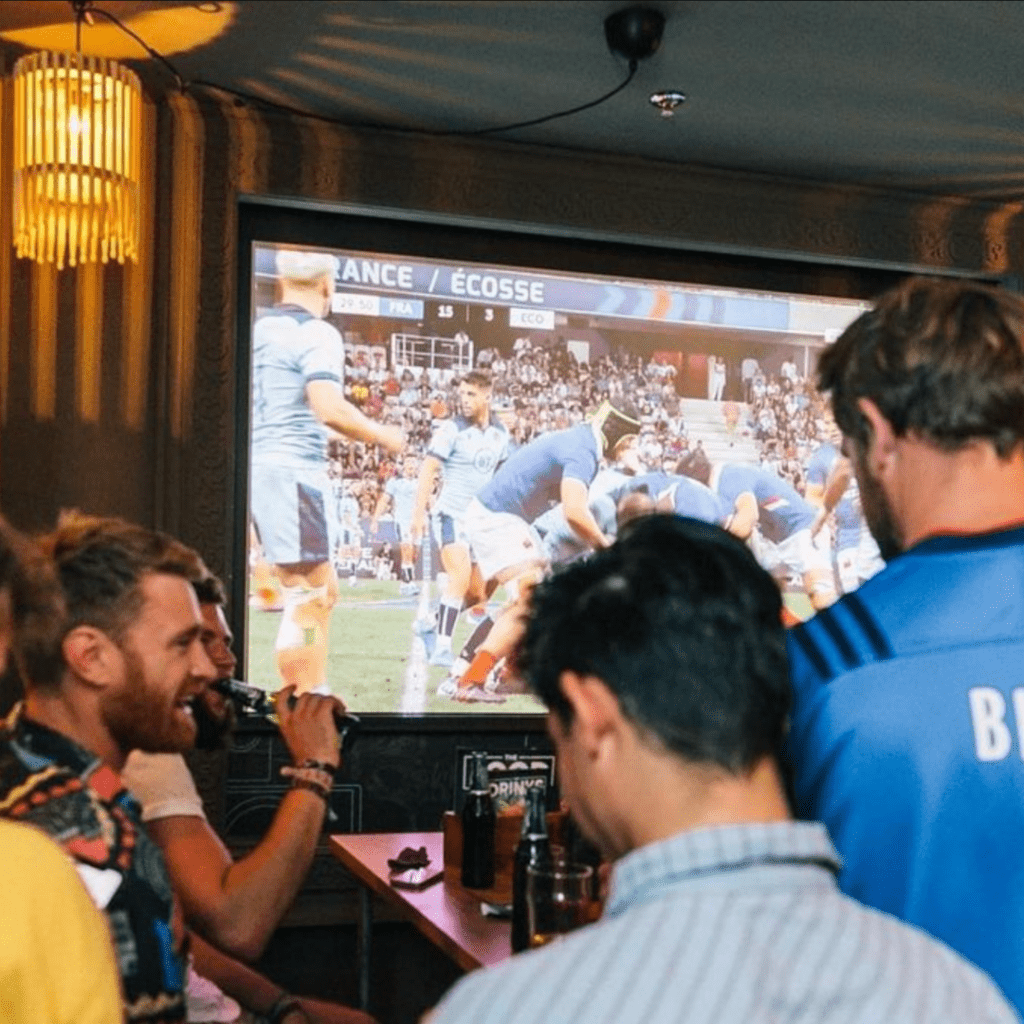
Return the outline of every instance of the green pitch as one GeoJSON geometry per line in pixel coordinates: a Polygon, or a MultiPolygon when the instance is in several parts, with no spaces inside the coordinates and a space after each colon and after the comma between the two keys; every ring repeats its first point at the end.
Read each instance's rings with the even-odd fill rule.
{"type": "MultiPolygon", "coordinates": [[[[426,665],[424,642],[411,630],[420,598],[400,596],[398,581],[359,580],[353,588],[342,578],[331,620],[328,678],[332,691],[355,713],[460,714],[498,713],[503,714],[535,713],[543,709],[531,695],[508,695],[504,704],[465,704],[437,695],[437,685],[448,675],[445,669],[426,665]]],[[[249,609],[247,682],[273,692],[281,687],[274,663],[274,645],[281,613],[249,609]]],[[[463,615],[457,625],[453,644],[456,654],[473,629],[463,615]]]]}

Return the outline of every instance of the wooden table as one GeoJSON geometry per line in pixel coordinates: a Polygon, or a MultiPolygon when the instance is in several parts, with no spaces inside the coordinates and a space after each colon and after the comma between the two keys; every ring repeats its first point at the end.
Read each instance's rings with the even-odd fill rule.
{"type": "Polygon", "coordinates": [[[482,916],[480,894],[462,888],[455,872],[449,870],[443,880],[422,891],[398,889],[389,884],[387,859],[397,857],[402,848],[425,846],[433,868],[443,866],[443,838],[441,832],[334,835],[329,838],[329,849],[362,884],[360,892],[360,913],[357,925],[360,1006],[366,1010],[369,1002],[369,976],[372,923],[371,892],[400,911],[433,943],[445,952],[466,971],[499,963],[510,956],[510,920],[482,916]]]}

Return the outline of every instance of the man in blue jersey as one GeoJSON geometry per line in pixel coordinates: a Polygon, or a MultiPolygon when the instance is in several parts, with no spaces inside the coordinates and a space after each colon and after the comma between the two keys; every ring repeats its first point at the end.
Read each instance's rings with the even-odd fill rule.
{"type": "Polygon", "coordinates": [[[443,486],[433,507],[440,555],[446,578],[437,613],[435,641],[429,663],[450,667],[453,661],[452,637],[465,600],[472,590],[471,600],[481,600],[484,595],[478,569],[474,570],[463,519],[470,501],[489,482],[498,466],[504,462],[511,450],[511,441],[507,429],[491,412],[492,385],[489,374],[476,370],[465,374],[458,386],[460,415],[441,422],[433,433],[420,473],[411,527],[413,539],[419,542],[426,530],[426,513],[438,473],[443,471],[443,486]]]}
{"type": "Polygon", "coordinates": [[[480,568],[481,577],[490,589],[503,584],[511,591],[512,602],[501,614],[458,682],[453,698],[462,701],[500,701],[504,699],[485,690],[483,684],[494,665],[511,650],[519,634],[523,603],[547,563],[541,539],[531,524],[550,508],[560,502],[567,522],[584,543],[595,550],[608,546],[609,540],[589,509],[589,486],[598,472],[602,456],[614,461],[634,440],[640,429],[639,415],[621,402],[619,409],[606,401],[589,421],[567,429],[544,434],[515,452],[469,505],[465,521],[473,555],[480,568]]]}
{"type": "Polygon", "coordinates": [[[762,565],[774,574],[795,575],[800,579],[813,607],[817,609],[829,606],[836,597],[827,553],[815,543],[811,533],[816,517],[815,509],[788,483],[773,473],[756,466],[730,463],[711,463],[699,449],[680,460],[679,471],[703,483],[727,502],[735,505],[745,493],[754,495],[757,506],[757,531],[750,535],[751,546],[762,565]]]}
{"type": "Polygon", "coordinates": [[[560,790],[581,830],[613,865],[601,920],[459,981],[439,1006],[430,1024],[883,1024],[1012,1024],[1015,1016],[988,977],[934,939],[885,914],[864,907],[837,890],[838,857],[821,824],[791,821],[778,756],[785,735],[790,699],[779,590],[743,544],[712,525],[660,514],[629,524],[613,545],[554,574],[535,589],[514,663],[548,710],[547,727],[556,751],[560,790]]]}
{"type": "Polygon", "coordinates": [[[275,646],[277,667],[285,685],[294,685],[297,692],[329,692],[326,679],[330,613],[337,596],[337,579],[332,561],[337,539],[337,516],[327,459],[328,430],[398,452],[405,446],[401,430],[372,421],[343,397],[344,354],[341,333],[324,319],[331,309],[337,260],[327,253],[279,249],[276,258],[279,303],[255,321],[253,332],[252,514],[265,557],[281,584],[284,608],[275,646]]]}
{"type": "Polygon", "coordinates": [[[880,573],[790,634],[789,651],[795,698],[789,746],[797,811],[826,823],[845,861],[840,883],[848,893],[936,934],[991,974],[1017,1008],[1024,1011],[1024,799],[1024,436],[1024,305],[1019,297],[986,286],[918,278],[887,293],[820,356],[818,385],[828,393],[857,477],[865,516],[888,564],[880,573]]]}
{"type": "Polygon", "coordinates": [[[403,461],[402,476],[393,476],[386,483],[380,495],[371,520],[370,532],[372,536],[376,534],[378,522],[389,502],[399,544],[400,556],[400,593],[408,596],[419,592],[419,586],[415,579],[415,569],[421,537],[415,535],[411,529],[417,492],[418,465],[415,456],[407,455],[403,461]]]}

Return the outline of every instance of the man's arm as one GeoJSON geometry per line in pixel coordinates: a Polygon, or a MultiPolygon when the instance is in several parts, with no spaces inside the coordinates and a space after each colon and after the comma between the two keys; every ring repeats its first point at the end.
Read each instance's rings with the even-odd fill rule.
{"type": "Polygon", "coordinates": [[[572,477],[563,477],[560,489],[563,512],[568,523],[575,533],[589,545],[596,549],[607,547],[610,543],[591,513],[589,507],[589,488],[583,481],[572,477]]]}
{"type": "MultiPolygon", "coordinates": [[[[284,913],[293,902],[312,861],[326,811],[322,797],[307,789],[288,789],[265,836],[251,852],[236,863],[204,817],[178,815],[147,821],[147,831],[163,851],[175,890],[181,898],[188,921],[210,941],[242,960],[257,960],[284,913]]],[[[315,760],[337,765],[339,755],[338,735],[334,720],[335,699],[305,694],[289,709],[287,699],[279,699],[277,705],[281,733],[295,761],[315,760]]]]}
{"type": "Polygon", "coordinates": [[[425,516],[428,503],[433,490],[436,476],[441,467],[441,461],[435,456],[427,454],[424,458],[419,474],[416,497],[410,525],[410,532],[414,543],[419,543],[425,532],[425,516]]]}
{"type": "Polygon", "coordinates": [[[845,493],[853,477],[852,463],[845,457],[837,457],[830,469],[823,487],[819,485],[808,485],[806,497],[811,504],[820,507],[811,528],[812,537],[816,535],[845,493]]]}
{"type": "Polygon", "coordinates": [[[367,417],[355,406],[345,399],[340,387],[335,381],[313,380],[306,384],[306,398],[311,410],[322,424],[352,439],[377,444],[394,453],[401,452],[406,444],[400,428],[380,423],[367,417]]]}

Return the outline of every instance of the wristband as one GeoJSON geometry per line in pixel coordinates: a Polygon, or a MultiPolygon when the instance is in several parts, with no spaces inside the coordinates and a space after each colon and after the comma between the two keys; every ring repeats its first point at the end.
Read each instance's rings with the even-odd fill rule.
{"type": "Polygon", "coordinates": [[[332,774],[319,769],[311,768],[298,768],[286,766],[281,769],[280,774],[284,777],[294,780],[299,779],[314,782],[328,789],[333,786],[334,778],[332,774]]]}
{"type": "Polygon", "coordinates": [[[304,789],[315,793],[323,799],[325,803],[329,804],[330,794],[328,787],[309,779],[295,778],[291,784],[291,789],[304,789]]]}
{"type": "Polygon", "coordinates": [[[271,1024],[279,1024],[290,1013],[301,1008],[299,1000],[293,995],[287,992],[283,992],[268,1011],[265,1015],[267,1021],[271,1024]]]}

